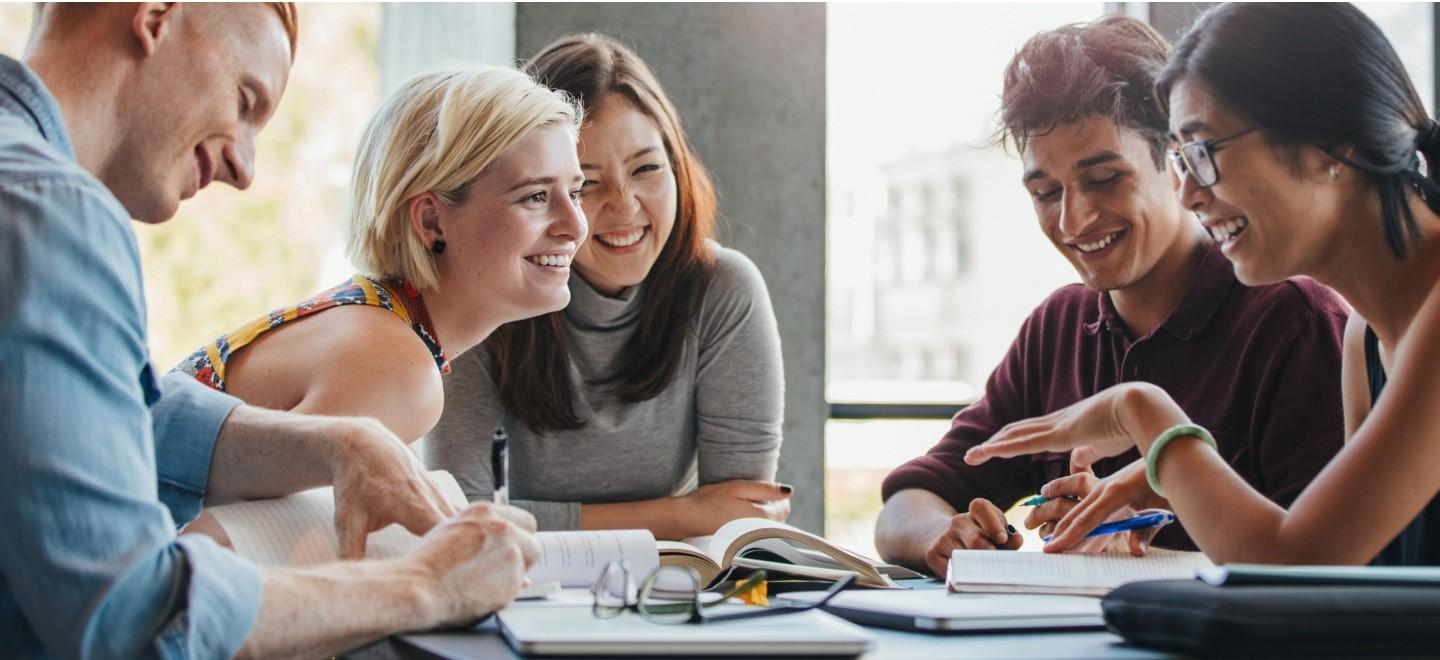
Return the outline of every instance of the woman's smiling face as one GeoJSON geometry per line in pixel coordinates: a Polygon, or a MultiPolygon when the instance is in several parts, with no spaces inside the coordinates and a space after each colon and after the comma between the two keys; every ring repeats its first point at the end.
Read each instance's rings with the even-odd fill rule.
{"type": "MultiPolygon", "coordinates": [[[[1330,250],[1327,243],[1340,236],[1342,211],[1351,200],[1351,186],[1338,185],[1338,177],[1355,177],[1354,171],[1339,165],[1319,148],[1306,144],[1296,148],[1293,156],[1268,142],[1264,129],[1227,142],[1212,154],[1218,176],[1213,186],[1199,187],[1191,176],[1181,176],[1179,194],[1185,208],[1195,213],[1235,266],[1236,276],[1248,286],[1273,283],[1294,275],[1313,273],[1330,250]]],[[[1170,93],[1170,137],[1174,148],[1185,142],[1224,138],[1252,128],[1252,123],[1223,104],[1203,82],[1188,78],[1177,81],[1170,93]]]]}
{"type": "Polygon", "coordinates": [[[675,176],[658,124],[621,94],[606,94],[588,116],[580,134],[579,162],[585,178],[580,198],[591,229],[591,239],[581,247],[574,261],[575,271],[599,292],[611,296],[644,280],[656,262],[674,227],[677,210],[677,186],[675,176]]]}

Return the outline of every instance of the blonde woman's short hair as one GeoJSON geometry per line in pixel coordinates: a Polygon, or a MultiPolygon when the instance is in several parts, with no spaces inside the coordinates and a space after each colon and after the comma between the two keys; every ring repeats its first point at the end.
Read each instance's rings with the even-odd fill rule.
{"type": "Polygon", "coordinates": [[[411,229],[407,208],[415,196],[431,191],[449,205],[464,203],[470,183],[534,129],[551,125],[570,126],[577,136],[583,110],[565,94],[548,89],[518,70],[500,67],[477,67],[436,71],[420,75],[405,83],[378,111],[365,130],[356,159],[352,183],[352,201],[346,237],[347,254],[355,267],[366,276],[384,279],[402,278],[420,289],[437,289],[438,276],[433,253],[411,229]]]}

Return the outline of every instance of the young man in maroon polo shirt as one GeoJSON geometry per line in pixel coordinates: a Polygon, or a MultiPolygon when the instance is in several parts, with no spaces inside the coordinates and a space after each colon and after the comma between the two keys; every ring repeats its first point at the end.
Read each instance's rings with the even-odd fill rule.
{"type": "MultiPolygon", "coordinates": [[[[1042,232],[1072,264],[1084,282],[1054,291],[1027,319],[1004,359],[991,375],[982,398],[956,415],[950,431],[928,453],[894,469],[881,487],[885,505],[877,525],[876,544],[884,559],[943,575],[952,549],[1019,548],[1022,539],[1005,522],[1003,509],[1069,472],[1068,455],[1028,456],[967,466],[962,455],[1009,423],[1053,412],[1122,381],[1147,381],[1163,387],[1197,422],[1213,430],[1221,453],[1250,484],[1281,505],[1287,505],[1341,447],[1340,346],[1348,309],[1332,291],[1304,278],[1259,288],[1241,285],[1203,227],[1180,205],[1165,159],[1167,120],[1152,98],[1153,76],[1166,61],[1170,47],[1151,27],[1133,19],[1113,16],[1038,34],[1027,42],[1007,68],[1002,101],[1002,136],[1020,150],[1024,166],[1022,182],[1031,195],[1042,232]]],[[[1026,524],[1046,532],[1074,503],[1061,497],[1035,508],[1026,524]]],[[[1193,549],[1193,544],[1177,524],[1153,537],[1156,545],[1193,549]]],[[[1116,472],[1139,458],[1135,451],[1094,465],[1099,478],[1116,472]]],[[[1138,537],[1131,551],[1144,550],[1138,537]]]]}

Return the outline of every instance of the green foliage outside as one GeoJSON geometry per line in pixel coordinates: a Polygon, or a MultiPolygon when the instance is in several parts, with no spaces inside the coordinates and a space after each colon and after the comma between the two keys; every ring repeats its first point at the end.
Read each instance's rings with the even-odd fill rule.
{"type": "MultiPolygon", "coordinates": [[[[300,44],[285,96],[257,146],[257,174],[250,190],[242,192],[217,183],[182,205],[176,218],[155,227],[135,223],[145,275],[151,355],[157,369],[167,370],[195,348],[273,308],[298,301],[345,278],[350,272],[343,256],[340,231],[348,203],[348,186],[356,143],[377,102],[379,84],[376,56],[380,16],[378,4],[306,4],[302,6],[300,44]]],[[[0,5],[0,52],[19,58],[29,31],[31,5],[0,5]]]]}

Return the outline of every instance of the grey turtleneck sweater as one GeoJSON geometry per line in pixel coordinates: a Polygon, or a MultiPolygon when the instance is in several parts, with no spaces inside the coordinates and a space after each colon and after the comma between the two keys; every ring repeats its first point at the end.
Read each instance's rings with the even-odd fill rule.
{"type": "MultiPolygon", "coordinates": [[[[716,251],[716,268],[677,371],[667,389],[653,399],[625,405],[603,389],[583,385],[612,373],[622,347],[633,332],[644,295],[644,285],[630,287],[614,298],[602,296],[575,274],[569,279],[572,299],[562,316],[570,350],[569,372],[577,414],[587,425],[581,430],[536,434],[513,417],[509,427],[511,502],[532,512],[542,530],[579,529],[581,504],[635,501],[685,494],[701,485],[736,479],[773,480],[778,462],[783,415],[783,369],[777,325],[763,278],[751,261],[739,252],[711,244],[716,251]]],[[[425,449],[428,466],[452,472],[470,500],[488,499],[493,489],[490,462],[490,438],[501,413],[501,402],[491,374],[488,350],[482,345],[456,358],[445,381],[446,404],[442,418],[427,437],[425,449]]]]}

